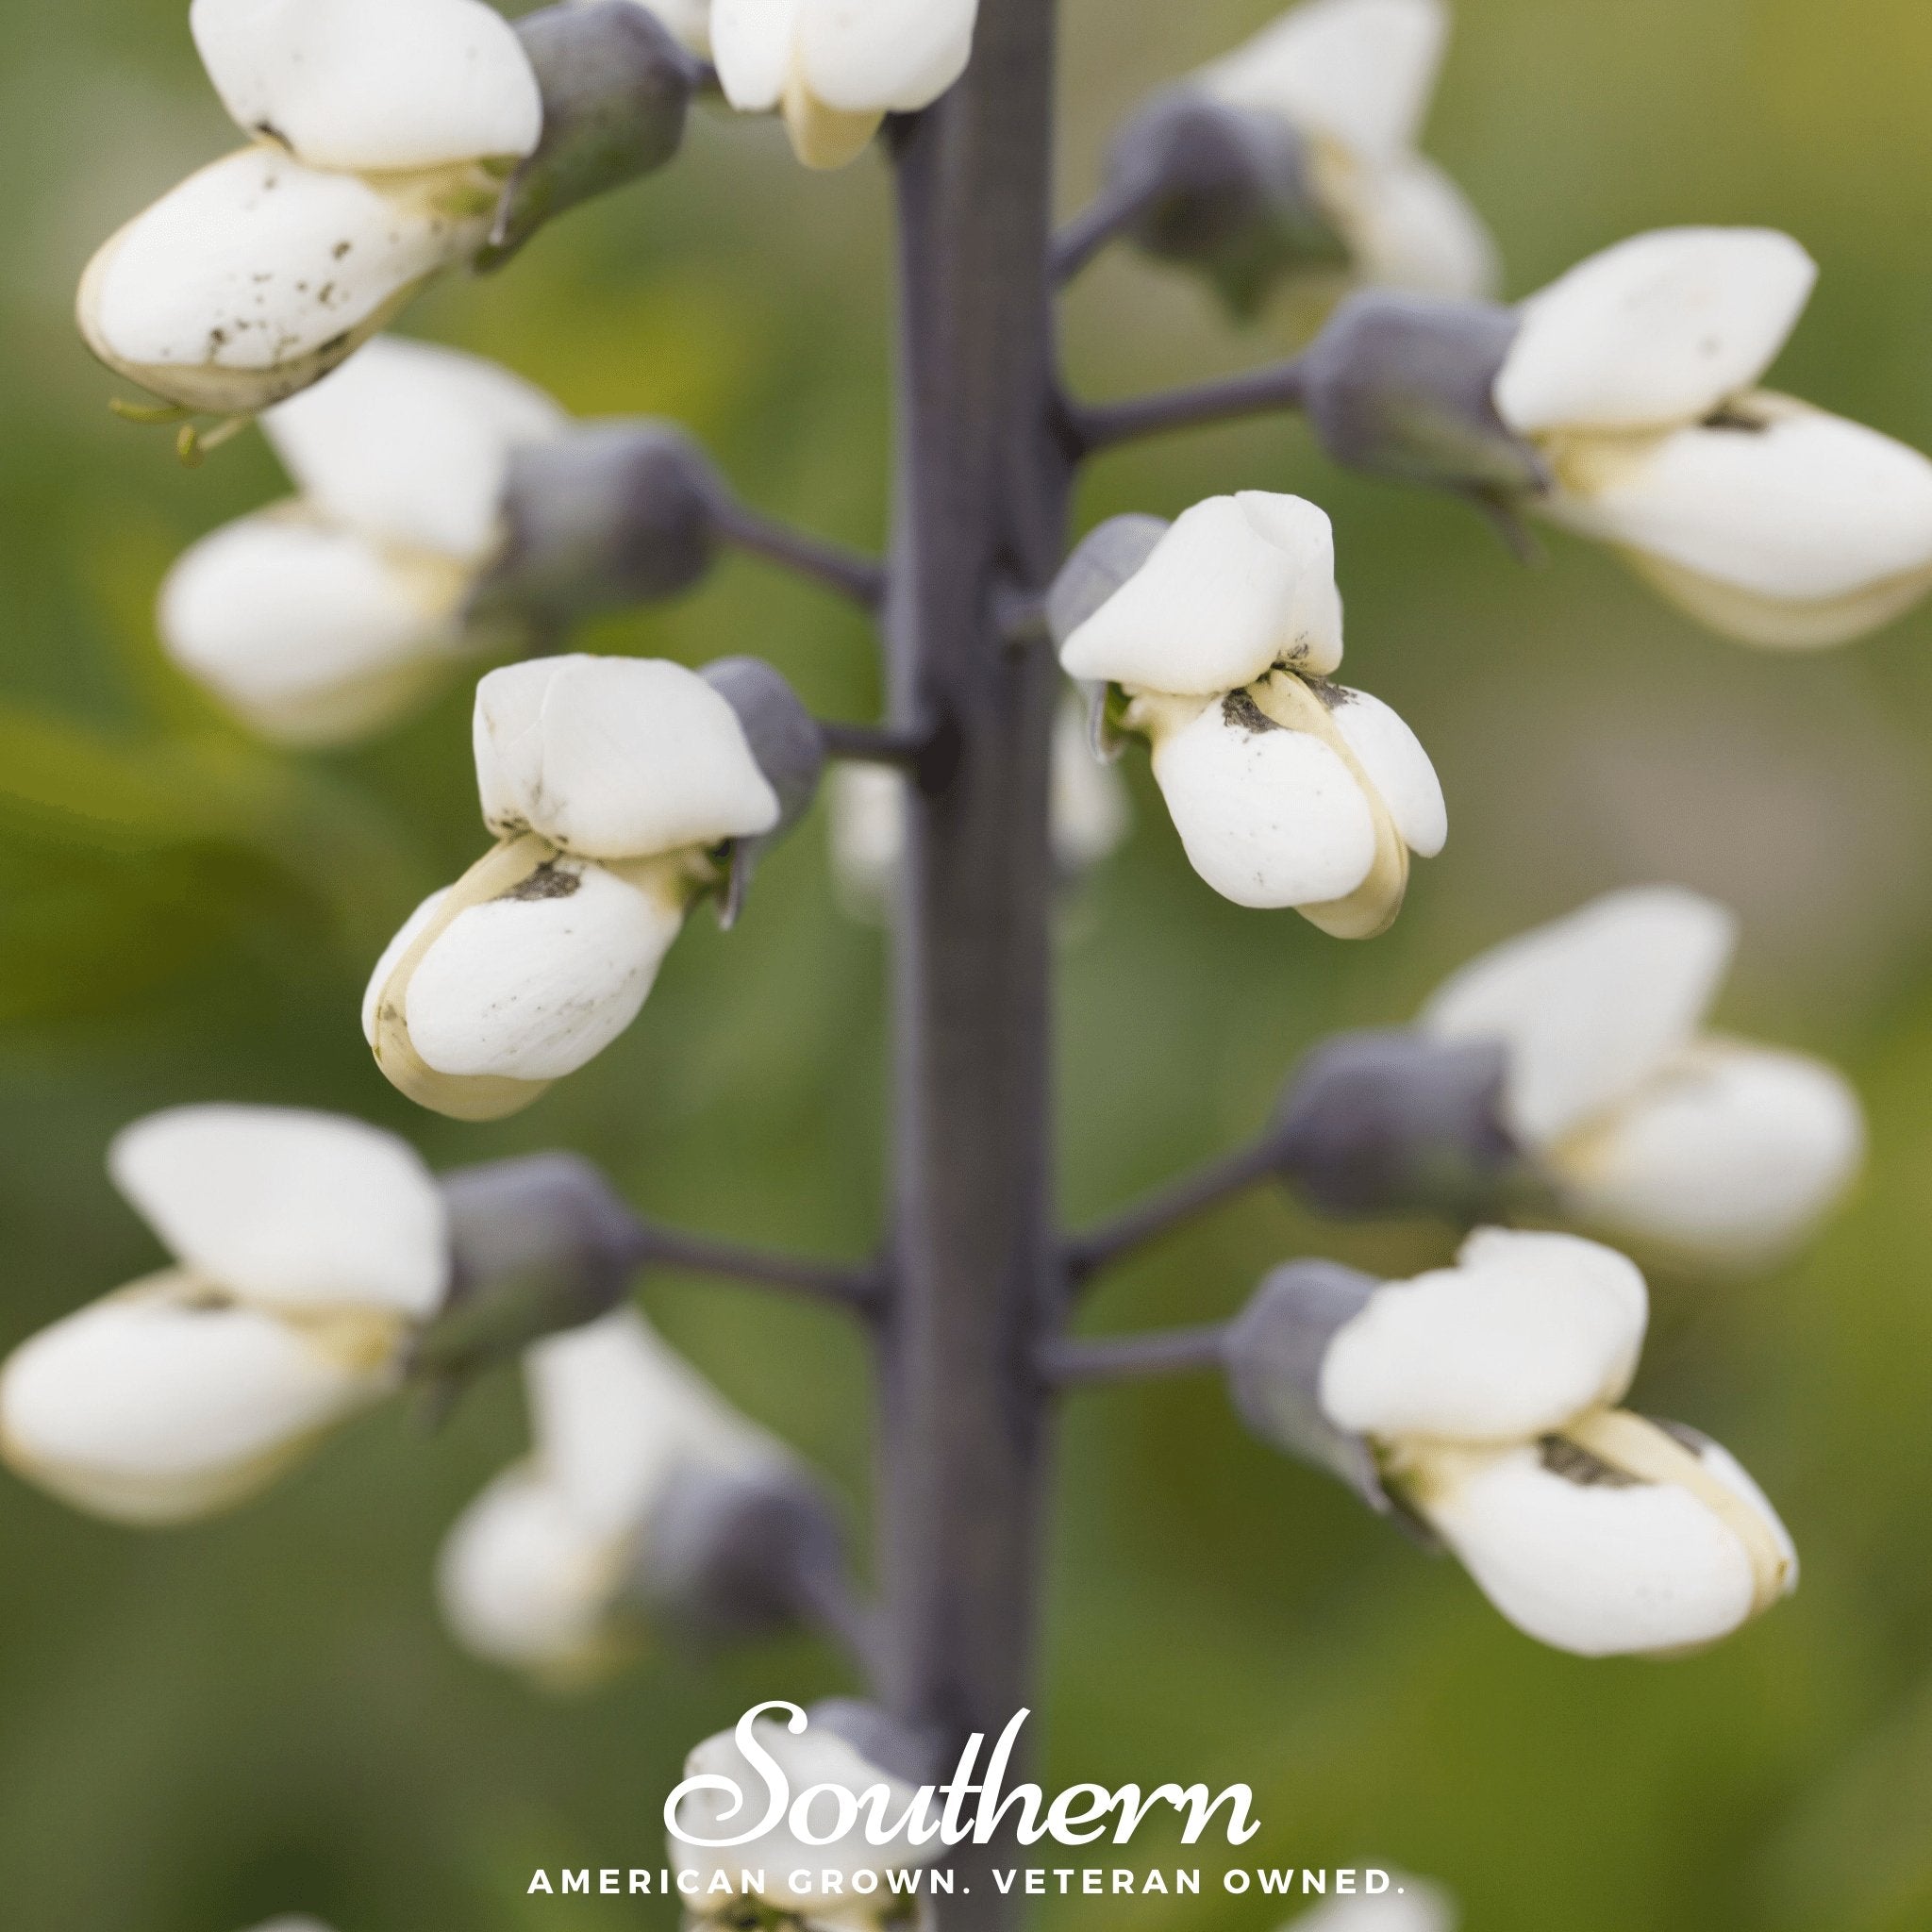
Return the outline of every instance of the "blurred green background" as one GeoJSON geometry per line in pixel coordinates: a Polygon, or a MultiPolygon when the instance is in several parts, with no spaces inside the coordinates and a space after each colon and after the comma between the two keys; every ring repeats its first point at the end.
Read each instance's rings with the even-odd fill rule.
{"type": "MultiPolygon", "coordinates": [[[[1327,1027],[1400,1019],[1467,952],[1617,882],[1676,878],[1731,900],[1748,929],[1724,1023],[1839,1057],[1868,1096],[1877,1152],[1861,1195],[1812,1254],[1774,1279],[1714,1287],[1661,1276],[1642,1406],[1696,1420],[1739,1451],[1785,1510],[1807,1564],[1799,1599],[1713,1656],[1673,1665],[1571,1661],[1512,1634],[1453,1566],[1424,1560],[1334,1489],[1244,1441],[1208,1385],[1083,1401],[1070,1417],[1051,1608],[1050,1779],[1252,1781],[1267,1828],[1248,1862],[1394,1860],[1453,1885],[1474,1932],[1893,1932],[1932,1925],[1932,613],[1841,653],[1783,660],[1709,638],[1650,599],[1607,558],[1557,538],[1547,569],[1522,571],[1465,510],[1336,475],[1295,425],[1268,424],[1108,459],[1083,511],[1163,510],[1236,486],[1305,491],[1336,516],[1354,675],[1414,721],[1443,773],[1456,829],[1391,937],[1359,948],[1220,903],[1190,874],[1141,769],[1136,841],[1086,892],[1063,945],[1064,1198],[1086,1218],[1257,1124],[1283,1069],[1327,1027]]],[[[834,911],[819,824],[768,866],[747,924],[726,942],[699,921],[633,1034],[523,1120],[472,1130],[412,1113],[374,1071],[355,1022],[367,964],[407,908],[479,850],[462,690],[390,740],[347,757],[284,759],[230,730],[159,664],[148,611],[164,565],[189,540],[282,487],[257,438],[185,474],[161,435],[119,424],[67,318],[78,266],[112,225],[231,138],[192,56],[180,0],[14,1],[0,18],[0,1342],[148,1268],[155,1250],[101,1173],[111,1131],[158,1106],[215,1097],[344,1108],[404,1130],[440,1165],[558,1143],[591,1153],[650,1210],[755,1239],[858,1253],[880,1214],[880,939],[834,911]]],[[[0,1482],[0,1921],[42,1932],[225,1932],[297,1907],[352,1932],[590,1932],[664,1920],[614,1901],[525,1901],[532,1867],[656,1861],[660,1799],[686,1748],[759,1697],[839,1689],[838,1667],[807,1642],[701,1665],[666,1656],[589,1702],[543,1699],[459,1657],[438,1627],[429,1568],[441,1530],[523,1439],[518,1392],[504,1377],[432,1439],[386,1411],[249,1512],[166,1540],[112,1532],[0,1482]]],[[[1917,0],[1466,0],[1429,142],[1494,224],[1515,295],[1625,232],[1674,221],[1767,222],[1804,239],[1824,277],[1778,384],[1932,447],[1932,14],[1917,0]]],[[[807,177],[772,130],[706,115],[674,173],[571,218],[498,280],[446,286],[407,326],[508,360],[581,412],[658,411],[691,423],[755,502],[861,543],[881,537],[890,310],[883,170],[807,177]]],[[[667,1278],[648,1286],[651,1311],[723,1386],[826,1462],[861,1507],[867,1453],[861,1352],[833,1323],[735,1291],[667,1278]]],[[[877,692],[861,628],[755,564],[735,563],[684,607],[603,628],[596,644],[681,657],[766,653],[827,713],[864,715],[877,692]]],[[[1124,1275],[1095,1313],[1104,1326],[1231,1311],[1267,1264],[1305,1250],[1407,1273],[1443,1257],[1443,1229],[1328,1229],[1263,1198],[1124,1275]]],[[[1270,0],[1068,0],[1066,199],[1091,188],[1107,128],[1144,89],[1270,18],[1270,0]]],[[[1069,363],[1087,393],[1118,394],[1250,361],[1286,340],[1230,332],[1192,283],[1109,259],[1070,304],[1069,363]]],[[[1267,1927],[1280,1909],[1211,1894],[1197,1901],[1053,1904],[1053,1926],[1267,1927]]]]}

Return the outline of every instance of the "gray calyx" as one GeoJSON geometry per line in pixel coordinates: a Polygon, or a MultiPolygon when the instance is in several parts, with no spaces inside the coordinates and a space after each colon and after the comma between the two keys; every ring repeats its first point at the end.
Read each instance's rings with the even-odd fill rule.
{"type": "MultiPolygon", "coordinates": [[[[1171,526],[1167,521],[1152,515],[1132,512],[1112,518],[1094,528],[1071,554],[1049,591],[1046,610],[1049,633],[1057,651],[1141,570],[1171,526]]],[[[1114,727],[1109,689],[1104,684],[1083,682],[1080,689],[1087,702],[1091,742],[1095,756],[1109,763],[1119,757],[1125,741],[1114,727]]]]}
{"type": "Polygon", "coordinates": [[[819,725],[789,682],[765,660],[736,656],[704,666],[699,675],[733,707],[755,759],[780,802],[781,817],[772,832],[732,841],[726,887],[721,904],[721,918],[728,929],[741,914],[756,866],[771,846],[798,824],[816,798],[826,760],[823,735],[819,725]]]}

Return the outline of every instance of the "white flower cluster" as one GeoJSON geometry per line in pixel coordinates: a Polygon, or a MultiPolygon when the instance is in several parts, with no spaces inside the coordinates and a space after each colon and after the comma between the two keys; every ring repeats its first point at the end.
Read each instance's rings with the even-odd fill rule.
{"type": "Polygon", "coordinates": [[[1813,1058],[1707,1034],[1703,1025],[1735,952],[1736,920],[1721,906],[1682,889],[1652,888],[1611,893],[1566,919],[1510,941],[1462,968],[1431,999],[1419,1024],[1443,1040],[1497,1041],[1506,1049],[1505,1124],[1551,1190],[1565,1219],[1703,1265],[1758,1266],[1779,1258],[1840,1198],[1861,1167],[1865,1138],[1860,1103],[1840,1074],[1813,1058]]]}
{"type": "Polygon", "coordinates": [[[535,1452],[491,1485],[457,1524],[443,1550],[439,1576],[445,1615],[458,1639],[475,1654],[564,1687],[594,1681],[629,1657],[642,1636],[642,1615],[666,1559],[659,1543],[663,1511],[681,1479],[707,1478],[782,1480],[795,1466],[789,1451],[738,1414],[635,1313],[627,1308],[537,1345],[524,1358],[535,1452]]]}
{"type": "Polygon", "coordinates": [[[214,532],[182,556],[159,593],[159,631],[170,657],[257,729],[291,744],[339,743],[391,723],[481,641],[464,621],[467,599],[502,541],[501,505],[510,459],[517,450],[561,436],[571,420],[547,395],[494,364],[456,352],[385,335],[314,388],[267,410],[259,420],[299,494],[214,532]]]}
{"type": "Polygon", "coordinates": [[[1328,681],[1342,658],[1342,625],[1329,518],[1301,497],[1249,492],[1199,503],[1161,534],[1141,565],[1061,641],[1061,665],[1074,679],[1113,688],[1119,728],[1150,741],[1154,772],[1193,869],[1221,894],[1246,908],[1294,908],[1324,930],[1341,938],[1373,937],[1392,924],[1407,891],[1410,853],[1433,857],[1447,840],[1446,809],[1433,765],[1408,727],[1380,700],[1328,681]]]}
{"type": "Polygon", "coordinates": [[[1720,1641],[1795,1589],[1798,1564],[1790,1538],[1757,1486],[1724,1450],[1702,1438],[1618,1408],[1635,1376],[1648,1324],[1648,1297],[1640,1272],[1619,1254],[1576,1237],[1482,1229],[1468,1240],[1455,1266],[1379,1287],[1331,1340],[1320,1372],[1320,1406],[1333,1426],[1372,1442],[1389,1484],[1453,1551],[1498,1609],[1528,1636],[1580,1656],[1677,1654],[1720,1641]]]}
{"type": "Polygon", "coordinates": [[[490,674],[477,688],[474,742],[484,819],[502,841],[454,886],[432,896],[408,921],[376,966],[364,1005],[363,1029],[386,1075],[412,1099],[458,1119],[488,1121],[518,1110],[607,1048],[636,1019],[695,899],[719,883],[718,847],[774,830],[782,808],[730,703],[698,675],[668,661],[568,656],[530,661],[490,674]]]}
{"type": "Polygon", "coordinates": [[[176,1265],[98,1301],[20,1345],[0,1371],[0,1454],[17,1473],[79,1508],[126,1524],[167,1524],[193,1520],[242,1502],[278,1477],[331,1428],[398,1387],[411,1336],[441,1305],[450,1271],[443,1197],[413,1151],[388,1134],[333,1116],[255,1108],[198,1107],[159,1114],[128,1129],[114,1141],[108,1163],[113,1181],[176,1257],[176,1265]]]}
{"type": "Polygon", "coordinates": [[[1932,461],[1889,437],[1757,385],[1793,330],[1816,281],[1816,264],[1790,237],[1764,229],[1675,228],[1640,235],[1589,258],[1521,306],[1521,325],[1493,386],[1500,419],[1542,452],[1554,487],[1529,505],[1561,525],[1615,546],[1658,590],[1712,628],[1761,645],[1798,648],[1839,643],[1890,621],[1932,590],[1932,461]]]}
{"type": "Polygon", "coordinates": [[[1230,107],[1280,119],[1308,144],[1316,196],[1347,252],[1349,273],[1363,283],[1468,298],[1489,293],[1499,275],[1495,248],[1485,226],[1451,178],[1418,147],[1446,46],[1450,23],[1444,0],[1304,0],[1243,46],[1194,75],[1194,86],[1230,107]]]}

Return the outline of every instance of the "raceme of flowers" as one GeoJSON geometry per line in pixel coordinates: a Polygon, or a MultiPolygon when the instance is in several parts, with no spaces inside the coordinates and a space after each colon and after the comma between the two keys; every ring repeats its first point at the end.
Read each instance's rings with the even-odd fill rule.
{"type": "Polygon", "coordinates": [[[1887,436],[1757,385],[1793,329],[1816,281],[1816,266],[1796,241],[1769,229],[1678,228],[1639,235],[1586,260],[1527,301],[1492,392],[1501,421],[1542,453],[1553,485],[1531,507],[1565,527],[1613,545],[1659,591],[1713,628],[1758,644],[1802,648],[1840,642],[1892,620],[1932,589],[1932,461],[1887,436]]]}
{"type": "MultiPolygon", "coordinates": [[[[828,788],[832,869],[841,903],[857,919],[881,919],[893,894],[904,859],[906,777],[889,766],[853,763],[837,768],[828,788]]],[[[1050,827],[1056,862],[1063,878],[1075,881],[1111,857],[1129,834],[1131,808],[1119,770],[1093,757],[1085,706],[1070,694],[1057,716],[1053,748],[1050,827]]]]}
{"type": "Polygon", "coordinates": [[[1858,1099],[1840,1074],[1813,1058],[1708,1034],[1703,1026],[1736,950],[1736,919],[1720,905],[1678,888],[1617,891],[1556,923],[1506,942],[1455,974],[1425,1007],[1419,1024],[1445,1040],[1499,1041],[1507,1051],[1503,1116],[1568,1220],[1694,1261],[1740,1266],[1771,1263],[1802,1239],[1841,1197],[1860,1169],[1866,1139],[1858,1099]]]}
{"type": "Polygon", "coordinates": [[[1436,773],[1410,729],[1381,701],[1329,681],[1343,654],[1330,520],[1301,497],[1248,492],[1199,503],[1160,534],[1141,564],[1061,642],[1061,664],[1074,679],[1111,687],[1110,721],[1150,743],[1155,774],[1194,870],[1220,893],[1243,907],[1294,908],[1325,931],[1341,938],[1374,937],[1393,923],[1407,891],[1410,853],[1433,857],[1447,840],[1446,811],[1436,773]]]}
{"type": "Polygon", "coordinates": [[[79,322],[91,348],[110,367],[188,410],[244,415],[289,397],[347,358],[439,274],[473,258],[486,240],[505,178],[540,142],[543,112],[538,79],[509,22],[477,0],[194,0],[190,24],[211,82],[251,144],[201,170],[124,227],[92,258],[80,288],[79,322]]]}
{"type": "Polygon", "coordinates": [[[161,589],[159,634],[171,658],[258,731],[294,744],[338,743],[392,722],[467,652],[490,642],[464,620],[470,591],[502,542],[500,505],[512,453],[562,434],[570,420],[544,393],[489,361],[385,335],[319,385],[266,411],[260,420],[299,494],[216,531],[183,555],[161,589]]]}
{"type": "Polygon", "coordinates": [[[532,1347],[524,1363],[535,1445],[532,1457],[499,1476],[458,1521],[439,1565],[444,1615],[459,1641],[475,1654],[562,1686],[592,1681],[628,1659],[642,1640],[644,1612],[653,1598],[673,1592],[682,1579],[666,1572],[675,1556],[664,1548],[664,1519],[681,1482],[783,1483],[795,1466],[790,1452],[734,1410],[628,1308],[532,1347]]]}
{"type": "Polygon", "coordinates": [[[1617,1407],[1633,1383],[1648,1323],[1643,1277],[1626,1258],[1579,1237],[1480,1229],[1464,1243],[1454,1267],[1374,1288],[1358,1312],[1333,1335],[1320,1367],[1320,1407],[1333,1426],[1372,1443],[1388,1484],[1453,1551],[1505,1618],[1542,1642],[1585,1656],[1680,1654],[1724,1638],[1795,1589],[1798,1560],[1786,1531],[1757,1488],[1726,1452],[1690,1431],[1652,1422],[1617,1407]]]}
{"type": "Polygon", "coordinates": [[[1314,197],[1342,247],[1349,274],[1362,283],[1467,297],[1488,294],[1498,277],[1496,253],[1489,233],[1457,187],[1417,145],[1449,37],[1448,9],[1441,0],[1305,0],[1241,47],[1198,73],[1191,85],[1230,108],[1281,121],[1307,144],[1314,197]]]}
{"type": "MultiPolygon", "coordinates": [[[[916,1788],[874,1763],[836,1729],[836,1707],[820,1707],[807,1728],[796,1732],[771,1717],[754,1720],[751,1734],[797,1792],[824,1786],[859,1797],[884,1787],[885,1802],[867,1808],[866,1819],[905,1819],[908,1828],[883,1845],[872,1844],[867,1831],[849,1829],[829,1844],[808,1844],[792,1832],[791,1815],[747,1844],[713,1850],[673,1839],[668,1853],[674,1863],[699,1875],[691,1902],[700,1924],[741,1925],[746,1907],[829,1932],[869,1932],[907,1901],[891,1891],[888,1874],[929,1864],[946,1849],[936,1834],[923,1846],[909,1840],[916,1788]],[[749,1876],[762,1877],[766,1890],[750,1898],[736,1889],[749,1876]],[[863,1892],[853,1882],[861,1873],[872,1876],[863,1892]],[[793,1890],[791,1880],[803,1878],[809,1889],[793,1890]]],[[[685,1777],[721,1779],[720,1789],[690,1791],[680,1800],[675,1822],[689,1839],[716,1842],[744,1832],[742,1793],[762,1790],[763,1783],[731,1730],[698,1744],[686,1760],[685,1777]]],[[[830,1807],[821,1803],[811,1820],[815,1834],[828,1829],[830,1807]]]]}
{"type": "Polygon", "coordinates": [[[560,656],[491,672],[477,687],[474,742],[484,819],[501,841],[460,880],[417,908],[376,966],[364,1006],[364,1032],[386,1076],[417,1102],[459,1119],[490,1120],[516,1111],[608,1047],[636,1018],[693,903],[723,881],[719,847],[774,831],[782,807],[730,703],[697,674],[665,661],[560,656]]]}
{"type": "Polygon", "coordinates": [[[116,1185],[175,1257],[175,1265],[95,1302],[21,1344],[0,1371],[0,1452],[13,1471],[78,1508],[130,1524],[169,1524],[197,1519],[242,1502],[274,1481],[332,1427],[398,1387],[410,1337],[441,1307],[450,1272],[443,1197],[415,1154],[399,1140],[356,1122],[314,1113],[245,1107],[192,1107],[159,1114],[128,1128],[112,1143],[108,1169],[116,1185]]]}
{"type": "Polygon", "coordinates": [[[970,60],[978,0],[711,0],[709,43],[726,98],[740,110],[782,112],[797,157],[809,167],[841,168],[865,151],[888,112],[910,112],[931,104],[958,79],[970,60]]]}

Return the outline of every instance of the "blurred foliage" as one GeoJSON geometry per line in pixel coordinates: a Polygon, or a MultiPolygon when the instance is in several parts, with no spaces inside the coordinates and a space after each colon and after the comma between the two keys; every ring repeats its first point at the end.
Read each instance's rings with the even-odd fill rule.
{"type": "MultiPolygon", "coordinates": [[[[1245,1441],[1205,1385],[1094,1400],[1070,1416],[1052,1610],[1050,1778],[1252,1780],[1265,1863],[1392,1859],[1453,1883],[1478,1932],[1900,1932],[1932,1924],[1932,616],[1816,660],[1759,657],[1690,629],[1594,553],[1557,539],[1549,568],[1523,573],[1465,510],[1336,475],[1295,426],[1269,423],[1109,459],[1082,510],[1162,509],[1234,486],[1307,490],[1336,514],[1355,675],[1414,720],[1444,773],[1457,829],[1391,938],[1357,949],[1219,903],[1191,878],[1143,778],[1136,844],[1090,891],[1064,946],[1065,1200],[1086,1217],[1251,1127],[1289,1062],[1326,1027],[1399,1018],[1468,950],[1620,881],[1673,876],[1739,904],[1749,940],[1725,1022],[1840,1056],[1868,1092],[1877,1150],[1863,1195],[1815,1253],[1774,1280],[1715,1287],[1662,1278],[1643,1405],[1693,1418],[1739,1450],[1786,1510],[1807,1561],[1801,1597],[1719,1654],[1676,1665],[1590,1665],[1540,1652],[1342,1495],[1245,1441]]],[[[97,0],[0,17],[0,307],[9,345],[0,382],[0,1201],[6,1341],[152,1263],[153,1247],[100,1173],[110,1132],[153,1107],[214,1096],[340,1108],[400,1127],[444,1165],[555,1142],[594,1155],[647,1209],[752,1238],[858,1253],[879,1214],[880,945],[832,910],[817,832],[774,860],[739,934],[692,933],[633,1035],[525,1120],[476,1131],[410,1114],[369,1065],[355,1010],[373,949],[425,889],[479,849],[461,690],[391,740],[345,757],[287,759],[249,743],[160,669],[146,611],[170,555],[283,486],[253,440],[185,475],[159,436],[119,424],[66,319],[78,265],[112,225],[230,137],[192,58],[179,0],[97,0]]],[[[836,1666],[806,1643],[704,1665],[666,1657],[601,1700],[545,1701],[459,1658],[437,1627],[429,1563],[442,1526],[520,1443],[518,1400],[500,1384],[425,1441],[401,1413],[375,1418],[264,1505],[165,1541],[101,1529],[8,1482],[0,1495],[0,1874],[7,1923],[44,1932],[224,1932],[298,1906],[354,1932],[594,1932],[665,1920],[610,1903],[525,1899],[534,1865],[658,1862],[658,1805],[686,1747],[758,1697],[835,1689],[836,1666]]],[[[1914,0],[1466,1],[1430,143],[1495,223],[1517,294],[1624,232],[1679,220],[1763,221],[1790,228],[1822,258],[1822,291],[1777,378],[1800,392],[1932,446],[1932,14],[1914,0]]],[[[771,131],[705,116],[676,171],[571,219],[499,278],[444,288],[408,325],[506,359],[582,412],[655,411],[689,421],[757,503],[856,542],[879,541],[887,492],[888,202],[881,169],[808,178],[771,131]]],[[[808,1312],[669,1278],[648,1291],[657,1317],[720,1382],[864,1493],[864,1362],[852,1338],[808,1312]]],[[[864,715],[877,692],[862,628],[752,563],[734,563],[687,606],[601,628],[597,648],[771,655],[826,713],[864,715]]],[[[1252,1201],[1136,1268],[1105,1297],[1107,1325],[1202,1318],[1233,1307],[1266,1264],[1301,1250],[1406,1272],[1443,1255],[1442,1230],[1320,1228],[1284,1201],[1252,1201]]],[[[1091,184],[1108,125],[1147,87],[1262,23],[1270,0],[1067,0],[1067,202],[1091,184]]],[[[1070,304],[1069,366],[1098,395],[1238,366],[1288,341],[1288,320],[1237,337],[1191,284],[1109,259],[1070,304]]],[[[1201,1900],[1051,1904],[1049,1925],[1262,1928],[1279,1912],[1210,1885],[1201,1900]]]]}

